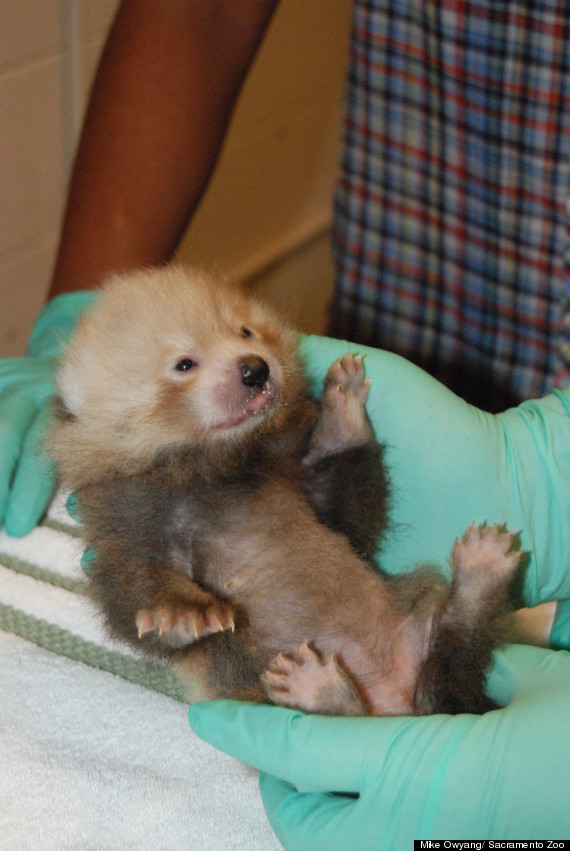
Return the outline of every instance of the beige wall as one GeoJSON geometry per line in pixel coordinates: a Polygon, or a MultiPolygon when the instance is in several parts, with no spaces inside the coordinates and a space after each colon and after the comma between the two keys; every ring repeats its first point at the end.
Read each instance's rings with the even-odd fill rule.
{"type": "MultiPolygon", "coordinates": [[[[331,194],[336,170],[341,96],[349,26],[350,0],[283,0],[246,85],[214,179],[178,252],[182,261],[207,263],[250,283],[259,292],[288,307],[303,329],[321,330],[332,274],[328,245],[331,194]]],[[[106,31],[118,2],[114,0],[0,0],[0,356],[22,353],[34,319],[44,300],[56,246],[67,177],[89,85],[106,31]]]]}

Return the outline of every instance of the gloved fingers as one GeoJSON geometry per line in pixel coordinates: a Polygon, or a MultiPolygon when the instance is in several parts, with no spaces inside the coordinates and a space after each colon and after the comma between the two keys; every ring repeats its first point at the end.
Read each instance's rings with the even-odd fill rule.
{"type": "Polygon", "coordinates": [[[27,431],[36,413],[36,406],[33,399],[6,392],[2,397],[2,404],[0,408],[0,524],[3,523],[15,469],[18,462],[27,431]]]}
{"type": "Polygon", "coordinates": [[[55,475],[52,463],[43,444],[46,438],[49,416],[48,404],[43,404],[37,412],[25,435],[6,506],[4,524],[6,531],[14,537],[20,537],[29,533],[37,524],[45,512],[55,488],[55,475]]]}
{"type": "Polygon", "coordinates": [[[48,303],[36,321],[29,343],[27,357],[0,359],[0,526],[6,521],[6,528],[12,535],[20,535],[30,531],[44,511],[53,490],[53,477],[48,468],[45,453],[36,451],[39,435],[46,430],[46,414],[42,414],[28,436],[28,432],[38,410],[47,410],[54,391],[57,360],[65,343],[70,337],[82,311],[91,305],[96,297],[93,292],[76,292],[59,296],[48,303]]]}
{"type": "Polygon", "coordinates": [[[80,562],[81,568],[85,575],[89,577],[92,571],[93,566],[93,562],[96,558],[96,551],[88,547],[83,553],[80,562]]]}
{"type": "MultiPolygon", "coordinates": [[[[66,508],[67,512],[72,519],[79,523],[83,522],[82,508],[80,499],[76,491],[72,491],[67,498],[66,503],[66,508]]],[[[90,548],[83,551],[81,559],[81,567],[86,576],[89,576],[92,570],[92,564],[96,557],[96,551],[90,548]]]]}
{"type": "MultiPolygon", "coordinates": [[[[406,717],[376,719],[372,718],[343,718],[309,715],[280,707],[225,701],[196,703],[189,711],[190,724],[196,733],[215,747],[264,772],[276,776],[292,785],[300,791],[319,792],[360,793],[372,750],[376,764],[380,763],[394,741],[411,725],[416,725],[419,719],[406,717]],[[327,753],[328,758],[323,760],[322,753],[327,753]]],[[[433,719],[422,719],[425,724],[431,724],[433,719]]]]}
{"type": "MultiPolygon", "coordinates": [[[[300,851],[316,851],[322,847],[328,851],[344,851],[349,845],[351,837],[358,837],[358,851],[378,848],[379,836],[375,834],[370,845],[364,844],[366,824],[362,819],[359,804],[359,799],[340,795],[316,793],[301,793],[290,785],[271,775],[261,774],[259,782],[261,795],[266,812],[276,834],[285,848],[300,851]]],[[[379,801],[375,803],[379,810],[381,805],[379,801]]]]}
{"type": "Polygon", "coordinates": [[[71,518],[77,522],[81,522],[83,518],[82,519],[81,504],[79,498],[76,492],[72,491],[67,498],[66,503],[66,508],[67,512],[71,518]]]}
{"type": "MultiPolygon", "coordinates": [[[[67,512],[72,519],[81,524],[83,520],[81,501],[76,491],[72,491],[67,498],[65,503],[67,512]]],[[[81,567],[85,575],[89,577],[92,571],[93,563],[97,556],[97,552],[89,547],[83,551],[80,562],[81,567]]]]}

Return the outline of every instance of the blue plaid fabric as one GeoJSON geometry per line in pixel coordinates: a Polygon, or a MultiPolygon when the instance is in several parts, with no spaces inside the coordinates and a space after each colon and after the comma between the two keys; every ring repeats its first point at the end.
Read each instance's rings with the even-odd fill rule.
{"type": "Polygon", "coordinates": [[[570,376],[570,3],[552,0],[530,2],[441,0],[355,0],[345,107],[342,169],[336,193],[334,231],[336,290],[331,312],[331,334],[399,352],[423,366],[467,398],[493,411],[568,383],[570,376]]]}

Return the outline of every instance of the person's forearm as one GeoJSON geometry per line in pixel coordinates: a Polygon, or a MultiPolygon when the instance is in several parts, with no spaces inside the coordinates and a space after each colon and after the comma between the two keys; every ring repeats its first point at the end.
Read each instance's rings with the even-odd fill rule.
{"type": "Polygon", "coordinates": [[[547,602],[532,608],[523,608],[513,613],[511,627],[508,633],[508,642],[535,645],[541,647],[549,647],[551,634],[557,607],[556,602],[547,602]]]}
{"type": "Polygon", "coordinates": [[[74,289],[91,289],[112,271],[165,262],[170,259],[212,173],[242,83],[278,0],[170,0],[161,3],[148,0],[124,0],[111,30],[94,85],[73,172],[50,296],[74,289]]]}

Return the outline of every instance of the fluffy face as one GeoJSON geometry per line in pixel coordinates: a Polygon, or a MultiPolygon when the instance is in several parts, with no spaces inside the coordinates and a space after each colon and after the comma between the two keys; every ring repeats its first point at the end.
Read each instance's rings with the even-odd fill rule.
{"type": "Polygon", "coordinates": [[[117,470],[142,469],[162,451],[179,447],[238,443],[254,430],[273,424],[278,427],[291,401],[304,387],[296,357],[295,336],[271,311],[215,277],[193,270],[170,267],[113,278],[104,288],[98,304],[83,318],[65,356],[59,375],[59,392],[62,411],[52,444],[65,476],[73,486],[80,483],[82,468],[91,480],[95,470],[110,468],[117,470]]]}

